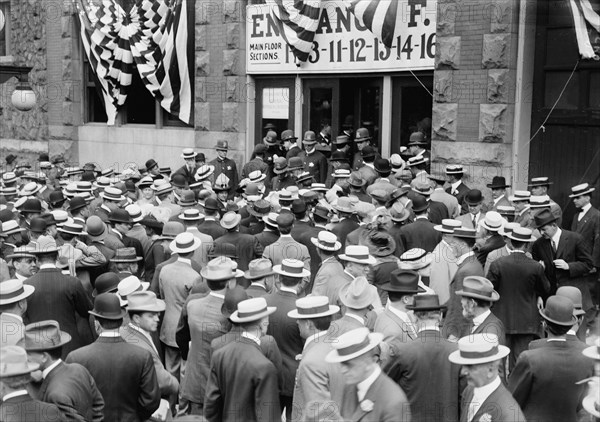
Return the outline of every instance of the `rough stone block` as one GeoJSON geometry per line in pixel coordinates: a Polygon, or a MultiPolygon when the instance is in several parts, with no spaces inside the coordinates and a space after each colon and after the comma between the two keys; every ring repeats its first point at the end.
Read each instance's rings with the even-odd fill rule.
{"type": "Polygon", "coordinates": [[[509,70],[505,69],[490,69],[488,72],[488,76],[487,99],[489,103],[505,103],[509,102],[509,70]]]}
{"type": "Polygon", "coordinates": [[[507,68],[509,64],[509,54],[511,38],[510,34],[484,34],[482,61],[482,67],[487,69],[502,68],[507,68]]]}
{"type": "Polygon", "coordinates": [[[241,66],[240,65],[241,62],[240,57],[240,50],[225,50],[223,53],[223,74],[227,76],[239,75],[241,66]]]}
{"type": "Polygon", "coordinates": [[[241,29],[239,23],[230,23],[226,25],[226,44],[228,49],[236,49],[241,47],[240,42],[240,35],[241,29]]]}
{"type": "Polygon", "coordinates": [[[240,132],[244,131],[245,123],[242,118],[242,114],[240,111],[241,103],[230,102],[230,103],[222,103],[223,113],[223,132],[240,132]]]}
{"type": "Polygon", "coordinates": [[[479,130],[479,138],[481,142],[498,143],[502,143],[506,141],[507,130],[507,106],[503,104],[481,104],[480,107],[479,130]]]}
{"type": "Polygon", "coordinates": [[[457,141],[457,120],[458,104],[454,103],[446,104],[434,103],[432,111],[432,125],[433,139],[439,141],[457,141]]]}
{"type": "Polygon", "coordinates": [[[196,102],[206,102],[207,100],[206,85],[206,77],[196,77],[195,82],[195,95],[194,97],[196,102]]]}
{"type": "Polygon", "coordinates": [[[195,2],[195,23],[198,25],[207,25],[210,21],[211,16],[214,12],[213,13],[213,8],[219,8],[218,4],[210,1],[203,0],[199,0],[195,2]]]}
{"type": "Polygon", "coordinates": [[[449,36],[454,35],[455,31],[455,26],[457,6],[455,3],[442,3],[438,2],[437,15],[437,23],[436,34],[438,37],[445,36],[449,36]]]}
{"type": "Polygon", "coordinates": [[[241,91],[245,86],[240,83],[240,77],[226,77],[226,85],[225,96],[224,101],[229,102],[236,102],[240,101],[241,91]]]}
{"type": "Polygon", "coordinates": [[[64,101],[62,104],[62,114],[61,112],[62,117],[63,125],[68,126],[72,126],[73,124],[74,110],[73,103],[69,101],[64,101]]]}
{"type": "Polygon", "coordinates": [[[207,51],[207,41],[208,35],[207,37],[208,27],[205,25],[195,25],[195,51],[207,51]]]}
{"type": "Polygon", "coordinates": [[[64,38],[71,38],[71,35],[73,31],[72,22],[73,17],[71,16],[62,16],[61,19],[61,37],[64,38]]]}
{"type": "Polygon", "coordinates": [[[198,52],[196,55],[196,76],[208,76],[210,72],[210,53],[206,52],[198,52]]]}
{"type": "Polygon", "coordinates": [[[196,102],[194,106],[195,118],[194,122],[196,130],[201,131],[210,131],[210,104],[205,102],[196,102]]]}
{"type": "Polygon", "coordinates": [[[487,5],[486,9],[490,16],[491,28],[491,33],[510,32],[513,15],[512,0],[496,0],[487,5]]]}
{"type": "Polygon", "coordinates": [[[446,164],[455,163],[461,163],[465,169],[465,173],[472,179],[476,172],[473,170],[473,166],[479,166],[491,169],[484,174],[478,174],[486,179],[491,178],[494,174],[498,174],[498,166],[503,166],[508,164],[511,160],[512,144],[486,144],[475,142],[437,142],[433,141],[431,154],[434,158],[434,167],[439,168],[446,164]],[[435,166],[435,163],[439,163],[439,166],[435,166]]]}
{"type": "Polygon", "coordinates": [[[452,90],[453,72],[449,70],[439,70],[434,73],[434,101],[441,103],[446,103],[452,101],[452,90]]]}
{"type": "Polygon", "coordinates": [[[227,23],[236,22],[241,22],[244,10],[244,2],[237,0],[226,0],[222,2],[223,10],[223,22],[227,23]]]}
{"type": "Polygon", "coordinates": [[[460,57],[461,39],[457,36],[452,36],[450,37],[438,37],[437,41],[435,62],[436,64],[436,69],[459,69],[460,57]]]}

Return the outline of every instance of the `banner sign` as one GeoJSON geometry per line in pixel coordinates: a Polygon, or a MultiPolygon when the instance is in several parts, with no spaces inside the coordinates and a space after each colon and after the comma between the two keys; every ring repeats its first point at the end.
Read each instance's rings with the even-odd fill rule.
{"type": "Polygon", "coordinates": [[[287,74],[374,72],[389,72],[407,70],[426,70],[434,67],[437,0],[398,0],[406,7],[400,7],[403,12],[397,16],[398,35],[392,48],[388,48],[365,26],[351,13],[345,0],[324,0],[322,4],[319,26],[313,44],[312,51],[307,62],[297,65],[293,53],[280,34],[280,30],[270,12],[270,5],[247,5],[246,35],[247,63],[247,74],[287,74]]]}

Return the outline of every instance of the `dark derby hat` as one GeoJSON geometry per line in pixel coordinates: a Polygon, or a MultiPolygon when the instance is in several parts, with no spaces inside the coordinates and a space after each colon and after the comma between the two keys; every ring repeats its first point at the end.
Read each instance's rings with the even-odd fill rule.
{"type": "Polygon", "coordinates": [[[429,208],[429,204],[426,197],[422,195],[415,195],[414,199],[413,200],[413,206],[412,208],[415,213],[419,213],[424,211],[428,209],[429,208]]]}
{"type": "Polygon", "coordinates": [[[557,221],[557,217],[553,215],[551,211],[549,210],[544,210],[540,212],[534,217],[535,227],[536,229],[540,229],[542,227],[546,225],[554,222],[557,221]]]}
{"type": "Polygon", "coordinates": [[[44,233],[47,227],[47,223],[45,219],[43,218],[37,217],[30,220],[30,231],[36,233],[44,233]]]}
{"type": "Polygon", "coordinates": [[[470,189],[472,190],[468,191],[464,199],[467,204],[473,206],[473,205],[477,205],[483,202],[483,196],[481,191],[477,189],[470,189]]]}
{"type": "Polygon", "coordinates": [[[375,170],[379,173],[387,173],[392,171],[392,168],[389,159],[379,158],[375,160],[374,165],[375,170]]]}
{"type": "Polygon", "coordinates": [[[21,207],[20,210],[22,212],[36,213],[40,213],[42,212],[42,208],[41,201],[37,199],[27,199],[21,207]]]}
{"type": "Polygon", "coordinates": [[[70,200],[69,205],[69,211],[73,212],[86,206],[87,205],[87,201],[81,196],[75,196],[70,200]]]}
{"type": "Polygon", "coordinates": [[[107,272],[102,274],[97,277],[95,283],[95,287],[92,293],[92,296],[95,297],[101,294],[106,293],[116,293],[117,291],[120,280],[117,274],[112,272],[107,272]]]}
{"type": "Polygon", "coordinates": [[[494,176],[491,184],[487,184],[487,187],[491,189],[497,189],[508,188],[509,186],[506,182],[505,178],[502,176],[494,176]]]}
{"type": "Polygon", "coordinates": [[[219,203],[215,198],[210,197],[205,200],[204,209],[207,210],[216,211],[221,209],[221,207],[219,203]]]}
{"type": "Polygon", "coordinates": [[[301,199],[297,199],[292,202],[291,209],[292,213],[297,214],[302,214],[306,212],[307,208],[306,203],[301,199]]]}
{"type": "Polygon", "coordinates": [[[132,223],[132,221],[131,217],[127,211],[119,208],[114,210],[109,214],[108,218],[109,222],[114,223],[132,223]]]}
{"type": "Polygon", "coordinates": [[[539,310],[540,315],[546,320],[552,323],[563,326],[570,326],[574,325],[577,319],[573,314],[574,306],[573,302],[569,298],[562,296],[557,296],[555,295],[548,298],[544,309],[539,310]]]}
{"type": "Polygon", "coordinates": [[[158,164],[154,159],[150,159],[146,161],[145,166],[147,171],[149,171],[153,168],[159,165],[158,164]]]}
{"type": "Polygon", "coordinates": [[[417,272],[408,270],[402,270],[398,269],[391,272],[390,275],[390,281],[379,286],[380,289],[388,292],[392,292],[410,294],[415,294],[424,292],[425,290],[418,286],[419,279],[419,275],[417,272]]]}
{"type": "Polygon", "coordinates": [[[49,203],[53,205],[55,205],[65,201],[66,199],[64,196],[62,191],[52,191],[49,195],[49,203]]]}
{"type": "Polygon", "coordinates": [[[345,153],[342,151],[337,150],[333,152],[329,160],[332,161],[348,162],[348,160],[345,153]]]}
{"type": "Polygon", "coordinates": [[[407,309],[415,311],[413,312],[426,311],[430,311],[439,310],[443,311],[446,310],[446,306],[440,305],[439,300],[439,296],[435,294],[421,294],[415,296],[413,305],[407,305],[407,309]]]}
{"type": "Polygon", "coordinates": [[[171,185],[180,188],[185,188],[187,180],[185,176],[181,173],[177,173],[172,176],[170,181],[171,185]]]}
{"type": "Polygon", "coordinates": [[[376,153],[375,154],[375,150],[372,146],[368,145],[361,150],[361,156],[364,158],[368,158],[375,157],[376,153]]]}
{"type": "Polygon", "coordinates": [[[408,146],[423,146],[428,144],[425,140],[424,134],[421,132],[413,132],[410,136],[408,146]]]}
{"type": "Polygon", "coordinates": [[[299,138],[294,135],[294,131],[292,130],[284,130],[281,135],[281,139],[283,142],[288,141],[294,141],[298,139],[299,138]]]}
{"type": "Polygon", "coordinates": [[[354,142],[358,143],[368,141],[372,139],[368,130],[369,129],[363,128],[359,128],[356,132],[354,142]]]}
{"type": "Polygon", "coordinates": [[[113,293],[103,293],[96,296],[94,303],[94,308],[88,312],[93,316],[109,320],[117,320],[121,319],[125,316],[126,312],[120,305],[120,301],[117,295],[113,293]]]}

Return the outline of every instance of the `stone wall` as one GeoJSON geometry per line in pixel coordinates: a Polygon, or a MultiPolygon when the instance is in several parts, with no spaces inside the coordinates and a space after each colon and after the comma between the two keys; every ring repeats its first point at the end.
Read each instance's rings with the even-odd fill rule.
{"type": "Polygon", "coordinates": [[[466,184],[482,189],[489,199],[490,192],[483,187],[496,175],[504,175],[510,185],[511,177],[516,64],[517,58],[518,0],[497,0],[475,1],[438,0],[437,39],[434,78],[434,96],[432,124],[432,154],[434,158],[434,167],[441,170],[448,163],[461,163],[466,169],[466,184]]]}

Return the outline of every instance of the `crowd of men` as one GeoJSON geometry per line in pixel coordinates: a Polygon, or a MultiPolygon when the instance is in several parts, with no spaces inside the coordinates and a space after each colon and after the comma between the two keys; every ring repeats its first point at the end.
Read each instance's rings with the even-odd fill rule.
{"type": "Polygon", "coordinates": [[[228,142],[218,141],[213,161],[191,149],[181,151],[182,167],[176,170],[161,167],[155,159],[121,169],[67,165],[61,157],[42,155],[36,164],[7,159],[0,190],[0,421],[162,421],[166,420],[249,421],[515,421],[574,422],[600,419],[600,343],[597,339],[600,254],[600,212],[590,204],[595,188],[586,182],[573,187],[569,195],[578,211],[572,222],[563,221],[562,210],[549,196],[549,177],[532,177],[527,191],[512,190],[501,175],[490,182],[491,200],[487,203],[481,190],[466,186],[461,164],[447,165],[442,173],[432,173],[425,135],[413,132],[407,149],[384,159],[372,144],[367,128],[339,136],[326,151],[309,130],[300,141],[290,129],[280,135],[270,130],[240,171],[228,156],[228,142]]]}

